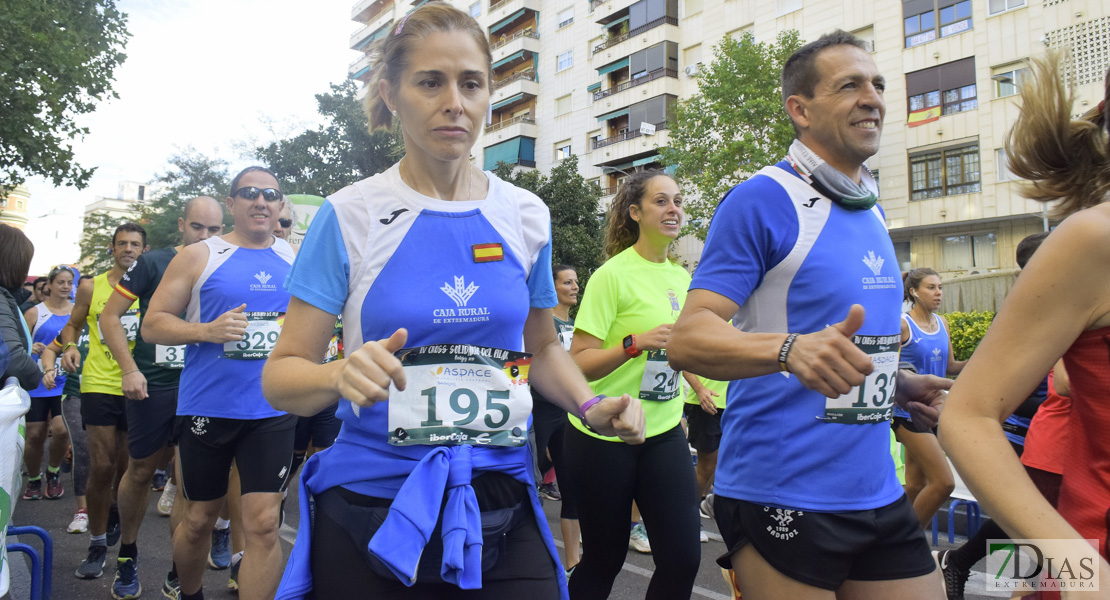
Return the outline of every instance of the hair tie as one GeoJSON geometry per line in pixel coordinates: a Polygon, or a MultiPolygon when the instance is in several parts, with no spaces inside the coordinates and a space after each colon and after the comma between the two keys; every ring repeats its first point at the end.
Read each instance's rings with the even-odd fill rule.
{"type": "Polygon", "coordinates": [[[399,36],[401,33],[406,21],[410,17],[412,13],[410,12],[403,17],[398,24],[394,32],[394,37],[399,36]]]}

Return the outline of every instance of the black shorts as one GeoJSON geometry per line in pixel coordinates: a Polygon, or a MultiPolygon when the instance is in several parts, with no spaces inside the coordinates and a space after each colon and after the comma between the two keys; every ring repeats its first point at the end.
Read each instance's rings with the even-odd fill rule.
{"type": "Polygon", "coordinates": [[[294,450],[298,452],[305,452],[310,444],[317,449],[329,448],[333,445],[343,422],[336,417],[337,403],[310,417],[298,417],[295,431],[294,450]]]}
{"type": "Polygon", "coordinates": [[[128,436],[128,447],[131,458],[140,459],[148,457],[170,445],[175,430],[178,390],[177,386],[148,390],[148,397],[143,400],[126,400],[126,412],[129,425],[128,436]]]}
{"type": "Polygon", "coordinates": [[[55,416],[61,416],[61,396],[37,397],[32,397],[30,409],[26,416],[26,422],[30,423],[35,422],[44,422],[48,421],[55,416]]]}
{"type": "Polygon", "coordinates": [[[243,494],[258,492],[277,493],[282,491],[290,473],[296,415],[282,415],[263,419],[246,420],[197,416],[178,416],[176,434],[182,478],[181,486],[185,498],[191,501],[207,501],[219,499],[226,495],[230,470],[233,458],[237,465],[243,494]]]}
{"type": "Polygon", "coordinates": [[[126,405],[124,396],[94,392],[82,393],[81,417],[85,427],[94,426],[104,426],[113,427],[121,431],[126,431],[128,427],[126,405]]]}
{"type": "Polygon", "coordinates": [[[688,433],[687,437],[688,441],[697,452],[711,453],[716,452],[719,448],[722,435],[721,422],[724,409],[718,407],[716,415],[712,415],[704,411],[699,404],[687,404],[683,405],[687,421],[688,433]]]}
{"type": "Polygon", "coordinates": [[[749,543],[774,568],[789,577],[805,584],[829,590],[837,590],[846,580],[879,581],[913,578],[929,574],[936,568],[927,540],[906,497],[878,509],[835,513],[803,511],[769,507],[717,495],[715,499],[715,518],[728,550],[716,561],[723,568],[732,568],[731,556],[749,543]]]}
{"type": "Polygon", "coordinates": [[[930,429],[914,424],[912,420],[904,417],[894,416],[892,420],[892,430],[896,431],[900,428],[903,428],[912,433],[926,433],[936,435],[936,431],[934,429],[930,429]]]}

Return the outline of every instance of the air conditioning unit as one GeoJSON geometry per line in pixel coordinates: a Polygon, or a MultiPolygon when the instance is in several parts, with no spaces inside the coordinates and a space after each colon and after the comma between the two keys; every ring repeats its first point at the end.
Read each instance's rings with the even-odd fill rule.
{"type": "Polygon", "coordinates": [[[686,66],[684,70],[686,75],[690,77],[696,77],[700,75],[702,67],[702,63],[700,62],[686,66]]]}

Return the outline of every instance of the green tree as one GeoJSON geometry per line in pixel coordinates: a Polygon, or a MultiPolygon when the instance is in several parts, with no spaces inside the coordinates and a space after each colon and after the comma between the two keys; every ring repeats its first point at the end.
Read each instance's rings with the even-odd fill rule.
{"type": "Polygon", "coordinates": [[[112,237],[116,228],[131,219],[113,217],[106,213],[97,212],[85,215],[81,241],[79,245],[81,257],[79,261],[81,272],[95,275],[105,272],[113,266],[113,260],[111,256],[112,237]]]}
{"type": "Polygon", "coordinates": [[[602,264],[602,223],[598,216],[598,206],[601,190],[595,185],[587,182],[578,172],[578,156],[571,156],[559,162],[546,177],[537,170],[514,170],[512,165],[502,162],[493,171],[503,180],[533,192],[548,206],[551,215],[552,229],[552,259],[554,264],[565,264],[575,267],[579,278],[580,287],[584,290],[591,273],[602,264]]]}
{"type": "Polygon", "coordinates": [[[0,192],[23,182],[28,176],[41,175],[57,185],[70,184],[80,189],[85,188],[95,168],[86,169],[75,163],[72,142],[88,133],[88,128],[77,126],[75,117],[92,112],[101,100],[119,97],[112,89],[114,71],[126,59],[122,51],[130,34],[126,28],[126,15],[116,9],[114,0],[0,0],[0,104],[4,115],[0,120],[0,192]]]}
{"type": "Polygon", "coordinates": [[[278,175],[286,192],[326,196],[348,185],[381,172],[393,165],[403,155],[403,145],[399,131],[369,131],[369,123],[361,104],[356,95],[358,88],[353,80],[345,80],[342,84],[331,84],[331,93],[317,94],[318,112],[325,117],[325,124],[292,137],[255,149],[255,156],[278,175]]]}
{"type": "MultiPolygon", "coordinates": [[[[148,243],[153,250],[177,244],[181,240],[176,221],[183,215],[185,202],[201,195],[214,197],[222,203],[229,191],[228,187],[232,176],[225,161],[206,157],[190,147],[168,159],[170,169],[156,178],[164,185],[159,193],[140,205],[140,221],[148,233],[148,243]]],[[[224,219],[225,231],[229,231],[233,223],[230,214],[225,210],[224,219]]]]}
{"type": "Polygon", "coordinates": [[[780,75],[786,59],[804,44],[795,30],[781,32],[774,43],[757,43],[749,32],[737,39],[726,36],[714,49],[714,60],[703,70],[698,82],[698,92],[675,106],[673,118],[669,119],[670,145],[660,149],[664,164],[675,166],[675,175],[687,194],[686,208],[687,220],[686,230],[704,241],[714,209],[729,189],[760,168],[778,161],[784,156],[794,136],[791,122],[782,105],[780,75]]]}

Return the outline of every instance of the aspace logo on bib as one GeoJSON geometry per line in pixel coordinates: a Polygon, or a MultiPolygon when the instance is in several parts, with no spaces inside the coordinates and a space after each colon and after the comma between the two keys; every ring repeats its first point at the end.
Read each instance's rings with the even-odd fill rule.
{"type": "Polygon", "coordinates": [[[882,256],[877,256],[874,251],[868,251],[867,255],[862,258],[862,262],[867,266],[873,275],[872,277],[862,277],[861,282],[864,290],[890,289],[896,288],[898,284],[897,279],[893,276],[888,275],[884,276],[881,273],[885,260],[882,256]]]}
{"type": "Polygon", "coordinates": [[[477,322],[490,321],[490,312],[488,307],[474,307],[468,306],[469,302],[480,287],[472,281],[468,284],[463,277],[455,276],[453,287],[446,282],[439,289],[454,302],[455,307],[446,307],[433,309],[433,323],[438,324],[477,322]]]}

